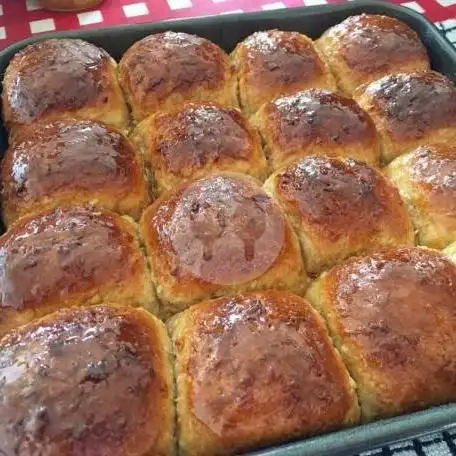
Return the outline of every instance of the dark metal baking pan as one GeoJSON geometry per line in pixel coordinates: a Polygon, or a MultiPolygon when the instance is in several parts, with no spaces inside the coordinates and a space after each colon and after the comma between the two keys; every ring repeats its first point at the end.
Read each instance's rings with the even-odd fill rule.
{"type": "MultiPolygon", "coordinates": [[[[134,42],[151,33],[167,30],[181,31],[195,34],[205,37],[218,44],[228,52],[232,50],[236,43],[255,31],[275,28],[302,32],[313,38],[317,38],[328,28],[340,22],[349,16],[362,13],[383,14],[396,17],[410,26],[419,34],[429,53],[433,69],[446,75],[456,82],[456,52],[451,45],[440,33],[435,26],[419,14],[407,8],[388,3],[373,1],[360,1],[341,5],[325,5],[313,7],[297,8],[238,15],[224,15],[213,17],[127,25],[105,28],[45,34],[17,43],[0,52],[0,74],[3,75],[9,61],[14,54],[32,42],[51,37],[65,37],[85,39],[104,48],[117,60],[134,42]]],[[[456,404],[451,404],[415,413],[362,425],[332,433],[251,453],[257,456],[335,456],[349,455],[397,441],[419,436],[444,429],[456,423],[456,404]]],[[[0,159],[7,148],[7,135],[2,125],[0,131],[0,159]]]]}

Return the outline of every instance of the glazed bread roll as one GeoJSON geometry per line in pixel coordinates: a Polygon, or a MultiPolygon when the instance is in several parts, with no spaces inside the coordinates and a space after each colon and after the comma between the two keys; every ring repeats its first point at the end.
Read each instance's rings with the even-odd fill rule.
{"type": "Polygon", "coordinates": [[[64,207],[20,219],[0,239],[0,334],[63,307],[92,305],[107,300],[134,306],[141,305],[156,312],[155,302],[146,261],[139,244],[135,225],[129,220],[111,212],[96,212],[82,207],[64,207]]]}
{"type": "Polygon", "coordinates": [[[167,316],[182,310],[192,304],[207,298],[251,290],[266,289],[286,289],[300,293],[304,291],[308,281],[303,264],[298,240],[278,206],[261,188],[259,182],[248,176],[235,173],[220,173],[183,184],[173,193],[165,194],[146,210],[140,222],[140,227],[145,243],[150,263],[153,282],[156,286],[157,294],[163,305],[163,315],[167,316]]]}
{"type": "Polygon", "coordinates": [[[424,71],[430,69],[430,64],[426,49],[415,31],[396,18],[379,15],[363,15],[351,16],[339,24],[330,28],[316,41],[316,45],[326,59],[336,79],[338,85],[347,95],[351,95],[356,88],[362,84],[369,83],[388,74],[404,72],[424,71]]]}
{"type": "Polygon", "coordinates": [[[408,207],[418,238],[419,244],[439,249],[443,248],[456,239],[456,145],[437,145],[423,146],[416,149],[395,159],[386,169],[389,178],[395,183],[408,207]]]}
{"type": "Polygon", "coordinates": [[[168,110],[185,101],[212,101],[231,106],[238,106],[236,78],[230,64],[229,58],[221,48],[206,39],[192,35],[168,31],[168,32],[151,35],[137,42],[129,48],[122,58],[119,65],[119,79],[131,109],[134,121],[139,122],[151,114],[161,110],[168,110]]]}
{"type": "Polygon", "coordinates": [[[117,64],[106,51],[87,42],[77,39],[48,39],[29,45],[14,56],[7,68],[3,82],[3,92],[2,96],[4,121],[13,136],[18,133],[20,128],[43,120],[66,119],[74,117],[102,121],[123,130],[128,129],[129,119],[128,111],[117,78],[117,64]]]}
{"type": "Polygon", "coordinates": [[[173,394],[173,375],[169,357],[170,344],[164,324],[144,310],[131,308],[101,305],[89,308],[73,308],[54,313],[12,332],[0,340],[0,408],[0,453],[5,456],[24,455],[69,456],[82,455],[137,456],[173,456],[174,413],[173,394]]]}
{"type": "Polygon", "coordinates": [[[232,54],[232,61],[234,65],[239,83],[239,93],[241,106],[247,115],[252,115],[260,108],[262,104],[281,95],[294,93],[296,91],[311,88],[325,88],[335,90],[336,84],[327,64],[321,58],[311,39],[301,33],[276,30],[269,30],[254,33],[236,46],[232,54]]]}
{"type": "Polygon", "coordinates": [[[271,167],[275,170],[294,160],[310,155],[324,155],[334,157],[338,156],[354,158],[372,165],[378,165],[380,152],[375,126],[369,116],[352,100],[338,95],[330,91],[317,89],[299,92],[288,96],[280,97],[271,102],[264,104],[253,119],[253,124],[257,127],[264,142],[265,152],[268,157],[271,167]]]}
{"type": "Polygon", "coordinates": [[[454,361],[456,354],[456,334],[454,330],[456,323],[456,266],[437,251],[420,248],[399,248],[387,250],[361,258],[354,258],[322,275],[320,279],[313,283],[308,293],[309,300],[326,318],[332,337],[356,383],[363,417],[368,420],[400,414],[451,401],[456,400],[456,372],[454,361]]]}
{"type": "Polygon", "coordinates": [[[429,71],[418,73],[404,73],[393,75],[389,75],[355,91],[354,97],[361,107],[371,115],[381,139],[381,156],[383,163],[388,163],[398,156],[419,146],[434,143],[441,143],[452,144],[456,139],[456,88],[448,78],[438,73],[429,71]]]}
{"type": "Polygon", "coordinates": [[[396,188],[377,170],[362,163],[347,159],[313,156],[309,156],[273,174],[266,182],[264,188],[277,200],[289,217],[299,238],[306,263],[307,271],[311,274],[317,274],[352,255],[369,252],[379,248],[403,245],[414,245],[414,232],[405,207],[396,188]]]}
{"type": "Polygon", "coordinates": [[[202,177],[213,171],[233,171],[245,173],[264,180],[267,174],[267,163],[263,153],[259,135],[237,109],[206,102],[185,104],[167,112],[162,112],[151,116],[139,124],[133,136],[153,170],[158,193],[176,188],[183,180],[202,177]]]}
{"type": "Polygon", "coordinates": [[[225,297],[199,304],[174,317],[169,324],[176,354],[177,404],[180,454],[184,456],[229,455],[291,439],[320,433],[356,423],[359,417],[358,404],[352,382],[338,353],[333,347],[323,320],[304,299],[287,292],[268,291],[230,297],[225,297]]]}
{"type": "Polygon", "coordinates": [[[2,166],[2,192],[4,221],[9,224],[18,218],[30,213],[68,204],[81,204],[90,203],[96,206],[132,216],[138,219],[149,200],[147,182],[141,153],[136,152],[132,144],[120,131],[98,122],[83,120],[68,120],[35,125],[21,140],[10,147],[5,156],[2,166]]]}

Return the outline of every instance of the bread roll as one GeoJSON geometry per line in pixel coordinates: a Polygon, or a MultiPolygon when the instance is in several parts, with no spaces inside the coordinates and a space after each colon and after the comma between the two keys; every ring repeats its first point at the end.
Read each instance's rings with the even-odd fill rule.
{"type": "Polygon", "coordinates": [[[3,92],[2,96],[4,121],[14,138],[24,126],[32,125],[37,121],[76,118],[99,120],[123,130],[128,130],[129,118],[128,111],[117,78],[117,65],[107,52],[86,41],[75,39],[48,39],[31,44],[16,54],[7,67],[3,82],[3,92]]]}
{"type": "Polygon", "coordinates": [[[85,309],[73,308],[54,313],[14,331],[0,340],[0,433],[0,453],[5,456],[23,455],[70,456],[78,455],[143,456],[170,456],[174,454],[174,426],[173,375],[169,357],[170,345],[165,325],[145,311],[139,309],[101,305],[85,309]]]}
{"type": "Polygon", "coordinates": [[[335,81],[327,65],[321,58],[311,39],[304,35],[294,32],[275,30],[267,30],[254,33],[236,46],[232,54],[232,59],[239,84],[239,93],[241,105],[246,114],[252,115],[260,108],[262,104],[284,94],[290,94],[296,91],[311,88],[317,88],[336,89],[335,81]]]}
{"type": "Polygon", "coordinates": [[[141,249],[134,222],[111,212],[96,212],[88,208],[76,207],[63,207],[20,219],[0,239],[0,335],[11,329],[63,307],[92,305],[107,300],[134,306],[140,305],[156,312],[155,302],[146,261],[141,249]]]}
{"type": "Polygon", "coordinates": [[[388,163],[398,156],[411,150],[421,145],[436,143],[443,143],[451,145],[456,141],[456,88],[448,78],[436,72],[421,72],[419,73],[404,73],[393,75],[389,75],[355,91],[354,97],[361,107],[370,114],[380,135],[381,145],[381,157],[384,164],[388,163]]]}
{"type": "Polygon", "coordinates": [[[288,215],[300,240],[308,272],[312,274],[317,274],[350,256],[373,251],[380,248],[414,244],[414,232],[405,207],[396,188],[378,171],[365,164],[349,159],[309,156],[275,173],[269,178],[264,187],[279,203],[288,215]]]}
{"type": "Polygon", "coordinates": [[[253,119],[253,124],[257,127],[264,142],[265,153],[268,157],[271,167],[276,170],[297,159],[312,155],[338,156],[358,159],[372,165],[378,165],[380,152],[375,127],[369,116],[352,100],[326,90],[309,90],[296,93],[289,96],[280,97],[269,103],[264,104],[253,119]]]}
{"type": "Polygon", "coordinates": [[[330,28],[316,41],[316,45],[326,59],[336,79],[338,85],[347,95],[351,95],[356,88],[362,84],[369,83],[388,74],[404,72],[423,71],[430,69],[430,64],[426,49],[417,34],[409,26],[395,18],[386,16],[363,14],[349,17],[342,22],[330,28]]]}
{"type": "Polygon", "coordinates": [[[416,230],[419,244],[441,249],[456,239],[456,146],[452,145],[434,145],[420,147],[395,159],[386,169],[389,178],[395,183],[408,207],[416,230]]]}
{"type": "Polygon", "coordinates": [[[83,204],[90,203],[98,207],[129,215],[138,220],[149,200],[148,187],[141,153],[137,152],[130,141],[118,130],[101,123],[87,120],[68,120],[34,125],[20,141],[10,146],[5,156],[2,166],[2,191],[4,220],[8,225],[18,218],[31,213],[68,204],[83,204]]]}
{"type": "Polygon", "coordinates": [[[158,296],[163,306],[163,315],[167,316],[182,310],[190,305],[207,298],[251,290],[268,289],[285,289],[302,293],[307,285],[308,281],[303,264],[298,240],[278,206],[261,188],[259,182],[248,176],[235,173],[210,174],[202,179],[185,183],[174,192],[162,196],[144,212],[139,226],[145,242],[151,268],[152,280],[156,287],[158,296]]]}
{"type": "Polygon", "coordinates": [[[267,164],[262,149],[259,135],[237,109],[206,102],[185,104],[167,112],[158,113],[149,117],[140,123],[133,136],[143,152],[146,160],[150,163],[159,193],[176,188],[182,181],[203,176],[214,171],[233,171],[245,173],[264,180],[267,173],[267,164]]]}
{"type": "Polygon", "coordinates": [[[310,301],[326,318],[332,337],[342,354],[344,361],[356,383],[363,417],[368,420],[410,412],[434,405],[454,401],[456,397],[456,367],[454,361],[456,354],[456,266],[437,251],[420,248],[400,248],[387,250],[361,258],[354,258],[322,275],[320,279],[312,284],[307,295],[310,301]]]}
{"type": "Polygon", "coordinates": [[[206,39],[191,34],[168,32],[151,35],[137,42],[129,48],[122,58],[119,65],[119,79],[131,109],[134,121],[139,122],[157,111],[171,109],[186,101],[212,101],[231,106],[238,106],[236,78],[230,64],[229,58],[221,48],[206,39]]]}
{"type": "Polygon", "coordinates": [[[177,405],[179,429],[179,449],[182,456],[230,455],[295,438],[313,435],[356,423],[359,416],[358,405],[352,382],[339,355],[333,347],[323,320],[304,299],[290,293],[266,291],[208,301],[194,306],[173,318],[170,327],[176,353],[177,405]]]}

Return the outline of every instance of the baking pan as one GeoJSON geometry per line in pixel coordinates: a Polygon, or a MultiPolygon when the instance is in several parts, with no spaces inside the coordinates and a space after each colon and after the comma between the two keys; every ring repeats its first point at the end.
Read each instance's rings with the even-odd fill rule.
{"type": "MultiPolygon", "coordinates": [[[[395,17],[408,24],[419,34],[429,53],[433,69],[446,75],[456,82],[456,52],[451,45],[440,33],[435,26],[419,14],[407,8],[388,3],[376,1],[361,1],[340,5],[328,5],[260,12],[256,13],[167,21],[156,23],[135,24],[104,28],[45,34],[15,44],[0,52],[0,73],[3,75],[11,57],[17,52],[32,42],[51,37],[81,38],[104,48],[117,60],[136,41],[151,33],[167,30],[171,30],[197,34],[218,44],[229,53],[237,43],[255,31],[274,28],[302,32],[313,38],[317,38],[328,28],[340,22],[349,16],[362,13],[383,14],[395,17]]],[[[404,440],[444,429],[456,423],[456,404],[450,404],[394,418],[361,425],[348,429],[304,440],[272,447],[265,450],[250,453],[251,456],[334,456],[351,455],[396,441],[404,440]]],[[[2,124],[0,130],[0,159],[4,155],[7,145],[7,134],[2,124]]]]}

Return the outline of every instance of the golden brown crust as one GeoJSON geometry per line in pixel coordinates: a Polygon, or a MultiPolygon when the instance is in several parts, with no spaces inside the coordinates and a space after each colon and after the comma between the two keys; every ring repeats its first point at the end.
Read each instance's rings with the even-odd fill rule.
{"type": "Polygon", "coordinates": [[[148,188],[143,165],[142,155],[136,152],[131,142],[116,129],[97,122],[80,120],[72,120],[38,124],[27,130],[27,135],[9,148],[2,163],[2,191],[4,220],[8,225],[18,218],[30,213],[67,204],[80,204],[91,203],[99,207],[129,215],[137,219],[149,201],[148,188]]]}
{"type": "Polygon", "coordinates": [[[357,16],[351,16],[339,24],[327,30],[316,43],[318,48],[323,54],[328,62],[340,88],[349,95],[360,85],[371,82],[388,74],[412,71],[422,71],[430,69],[429,59],[426,50],[417,33],[404,23],[395,18],[386,16],[361,14],[357,16]]]}
{"type": "Polygon", "coordinates": [[[301,33],[276,30],[269,30],[254,33],[236,46],[232,54],[232,60],[235,67],[239,84],[239,91],[241,106],[248,115],[254,114],[265,102],[273,99],[280,95],[289,94],[299,90],[311,88],[319,88],[336,89],[335,81],[327,65],[320,57],[311,39],[301,33]]]}
{"type": "Polygon", "coordinates": [[[221,48],[206,39],[184,33],[169,32],[151,35],[137,42],[129,48],[122,58],[119,65],[119,76],[121,84],[132,110],[134,121],[139,122],[149,115],[159,110],[167,110],[184,101],[212,101],[231,106],[237,106],[236,82],[228,57],[221,48]]]}
{"type": "Polygon", "coordinates": [[[382,158],[384,162],[388,162],[400,155],[418,146],[435,142],[452,143],[456,140],[456,88],[448,78],[438,73],[429,71],[418,73],[404,73],[387,76],[357,90],[354,96],[362,108],[370,114],[380,135],[382,143],[382,158]]]}
{"type": "Polygon", "coordinates": [[[139,124],[133,136],[142,149],[146,160],[150,162],[159,192],[173,189],[184,180],[201,177],[213,171],[234,171],[249,174],[262,180],[266,177],[267,165],[261,146],[259,135],[250,125],[247,120],[237,109],[206,102],[185,104],[167,112],[162,112],[149,117],[139,124]]]}
{"type": "Polygon", "coordinates": [[[364,258],[356,258],[332,269],[313,284],[308,294],[309,299],[326,317],[332,335],[357,385],[363,416],[368,419],[399,414],[454,400],[456,396],[456,371],[454,361],[456,353],[456,336],[454,330],[456,322],[456,267],[439,252],[422,248],[403,248],[383,251],[364,258]]]}
{"type": "Polygon", "coordinates": [[[3,112],[6,125],[11,129],[13,136],[19,132],[20,127],[30,125],[37,121],[69,118],[74,117],[100,120],[124,130],[128,128],[128,111],[117,80],[116,71],[117,65],[107,52],[87,42],[76,39],[48,39],[28,46],[14,56],[7,69],[3,83],[3,112]]]}
{"type": "Polygon", "coordinates": [[[177,357],[176,372],[178,389],[179,447],[183,455],[216,455],[237,454],[245,450],[286,440],[294,437],[316,434],[356,422],[359,414],[356,396],[346,369],[332,345],[323,321],[305,300],[291,293],[266,291],[208,301],[192,307],[174,318],[170,324],[177,357]]]}
{"type": "Polygon", "coordinates": [[[142,305],[151,308],[154,304],[146,261],[141,251],[134,223],[112,212],[97,212],[83,207],[64,207],[23,218],[11,226],[10,230],[0,238],[0,334],[11,328],[27,322],[34,318],[71,305],[84,305],[95,304],[105,299],[114,299],[121,304],[142,305]]]}
{"type": "Polygon", "coordinates": [[[235,173],[219,173],[184,184],[173,193],[164,195],[145,211],[140,223],[140,228],[145,240],[152,271],[152,280],[156,284],[158,296],[165,306],[165,313],[169,314],[185,308],[190,304],[212,297],[240,291],[269,288],[288,289],[302,292],[307,284],[298,241],[278,206],[261,188],[256,181],[248,176],[235,173]]]}
{"type": "Polygon", "coordinates": [[[399,157],[387,166],[387,173],[399,189],[402,197],[407,204],[416,230],[418,234],[419,244],[435,248],[443,248],[451,242],[456,239],[456,146],[439,144],[437,145],[423,146],[399,157]]]}
{"type": "Polygon", "coordinates": [[[403,245],[413,245],[414,233],[405,207],[396,188],[377,170],[355,160],[315,156],[309,156],[273,174],[265,184],[265,188],[270,191],[288,215],[300,239],[307,267],[308,273],[316,274],[352,255],[371,251],[383,247],[403,245]]]}
{"type": "Polygon", "coordinates": [[[368,115],[352,100],[338,95],[330,91],[317,89],[313,89],[282,97],[263,105],[254,118],[253,123],[259,130],[265,144],[265,150],[273,169],[277,169],[296,159],[311,155],[323,155],[349,157],[364,161],[372,165],[377,165],[379,160],[379,148],[374,124],[368,115]]]}
{"type": "Polygon", "coordinates": [[[170,347],[166,329],[162,323],[143,310],[102,305],[85,309],[74,308],[55,313],[12,332],[0,341],[0,433],[0,453],[5,456],[45,454],[49,456],[68,456],[78,454],[90,454],[118,456],[168,456],[173,454],[174,408],[173,403],[173,382],[169,356],[170,347]]]}

